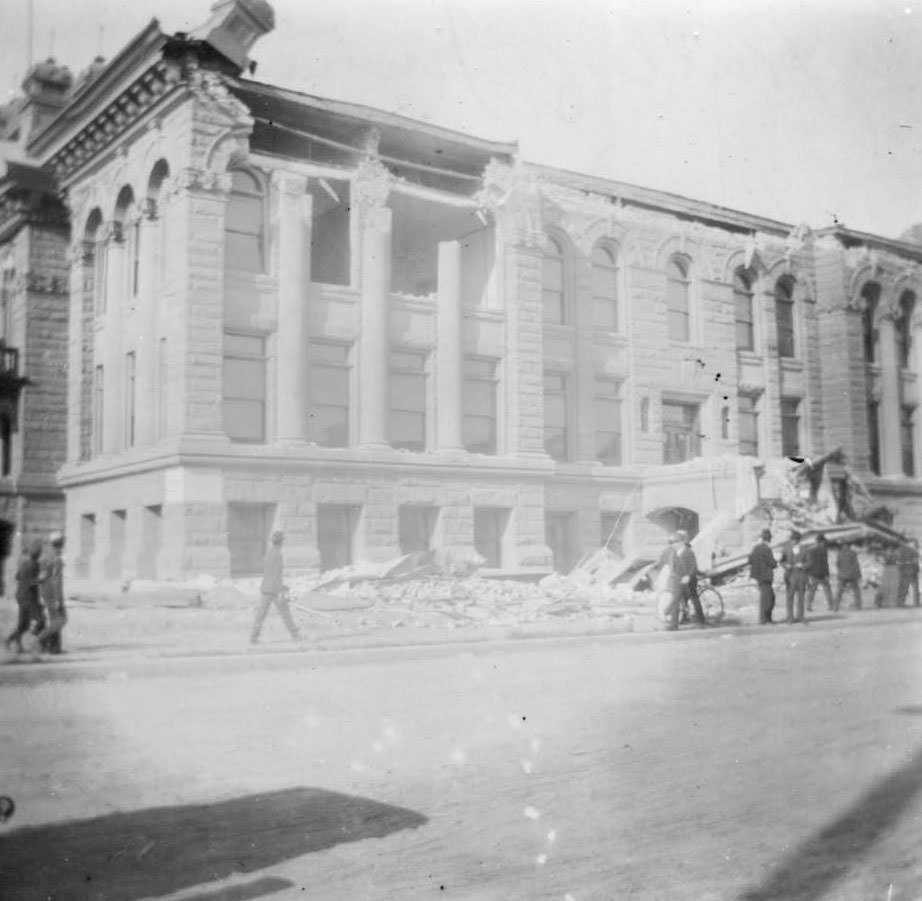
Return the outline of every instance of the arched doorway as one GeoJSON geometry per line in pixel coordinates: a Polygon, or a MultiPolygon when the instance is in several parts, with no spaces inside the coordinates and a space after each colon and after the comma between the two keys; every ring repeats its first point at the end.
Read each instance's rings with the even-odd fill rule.
{"type": "Polygon", "coordinates": [[[671,534],[680,529],[686,531],[690,539],[695,537],[699,530],[699,518],[698,513],[687,508],[677,507],[663,507],[649,513],[647,517],[662,528],[667,535],[671,534]]]}

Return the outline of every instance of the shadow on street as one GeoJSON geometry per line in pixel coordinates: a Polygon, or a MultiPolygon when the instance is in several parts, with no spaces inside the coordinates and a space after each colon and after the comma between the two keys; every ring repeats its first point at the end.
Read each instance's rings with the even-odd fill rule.
{"type": "Polygon", "coordinates": [[[343,843],[383,837],[397,831],[422,826],[428,818],[410,810],[321,789],[298,787],[209,804],[153,808],[11,831],[0,838],[0,884],[4,901],[46,898],[102,899],[120,901],[167,894],[203,885],[202,899],[249,899],[280,890],[280,880],[263,879],[208,895],[205,884],[226,878],[234,873],[249,873],[343,843]]]}
{"type": "Polygon", "coordinates": [[[774,870],[760,886],[748,890],[739,896],[740,901],[816,901],[851,870],[897,822],[922,789],[922,748],[907,763],[877,783],[840,816],[809,838],[774,870]]]}

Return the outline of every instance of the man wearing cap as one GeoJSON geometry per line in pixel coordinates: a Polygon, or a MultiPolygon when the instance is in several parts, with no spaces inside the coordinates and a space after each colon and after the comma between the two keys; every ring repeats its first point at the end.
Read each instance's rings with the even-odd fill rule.
{"type": "Polygon", "coordinates": [[[770,545],[771,533],[767,528],[761,531],[760,541],[754,546],[749,556],[750,573],[751,577],[757,584],[759,591],[759,624],[772,624],[772,614],[775,602],[773,583],[774,570],[777,564],[770,545]]]}
{"type": "Polygon", "coordinates": [[[806,570],[808,579],[806,597],[807,610],[812,610],[813,602],[817,587],[822,586],[826,597],[828,610],[833,611],[838,609],[837,605],[833,599],[829,579],[830,574],[828,556],[828,545],[824,534],[818,534],[816,544],[808,553],[806,570]]]}
{"type": "Polygon", "coordinates": [[[37,636],[40,649],[48,653],[55,654],[62,654],[61,633],[67,619],[63,586],[63,569],[64,563],[62,553],[65,538],[59,533],[53,533],[50,537],[51,557],[45,562],[41,579],[41,593],[49,618],[48,624],[37,636]]]}
{"type": "Polygon", "coordinates": [[[251,644],[257,644],[261,628],[271,606],[276,605],[284,623],[295,642],[301,637],[292,619],[288,604],[287,589],[283,582],[283,560],[281,552],[284,536],[281,531],[273,531],[271,538],[271,542],[265,556],[264,565],[264,574],[261,586],[261,602],[256,614],[251,633],[251,644]]]}
{"type": "Polygon", "coordinates": [[[690,545],[688,533],[684,530],[680,530],[675,533],[676,553],[674,563],[674,575],[676,587],[676,601],[673,605],[671,628],[678,628],[679,617],[686,607],[687,602],[691,601],[695,611],[696,624],[700,627],[706,626],[706,622],[697,591],[697,577],[698,569],[696,556],[690,545]]]}
{"type": "Polygon", "coordinates": [[[807,577],[806,573],[807,551],[802,542],[802,537],[800,531],[794,530],[790,533],[788,541],[783,545],[781,564],[784,570],[784,579],[787,622],[804,622],[804,606],[807,577]]]}
{"type": "Polygon", "coordinates": [[[835,598],[835,609],[839,609],[842,597],[846,590],[851,589],[853,596],[853,609],[858,610],[862,609],[861,586],[861,571],[857,554],[850,544],[842,544],[839,549],[837,557],[837,588],[835,598]]]}

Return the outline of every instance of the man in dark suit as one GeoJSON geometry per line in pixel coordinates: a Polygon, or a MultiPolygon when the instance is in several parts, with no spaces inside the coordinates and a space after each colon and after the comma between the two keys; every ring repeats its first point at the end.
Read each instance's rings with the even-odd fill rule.
{"type": "Polygon", "coordinates": [[[835,599],[835,609],[839,609],[840,603],[844,592],[850,588],[853,593],[853,609],[860,610],[862,606],[861,591],[861,573],[860,566],[856,552],[850,545],[844,544],[839,549],[837,560],[837,587],[835,599]]]}
{"type": "Polygon", "coordinates": [[[833,600],[829,578],[828,545],[824,534],[818,534],[816,544],[809,552],[807,562],[807,574],[808,578],[806,600],[808,610],[812,610],[813,601],[817,587],[822,586],[827,600],[827,606],[830,611],[836,610],[837,606],[833,600]]]}
{"type": "Polygon", "coordinates": [[[807,576],[806,575],[807,551],[802,542],[802,537],[800,532],[793,530],[790,534],[789,540],[783,545],[781,564],[784,571],[784,579],[786,606],[786,622],[804,622],[804,605],[807,576]]]}
{"type": "Polygon", "coordinates": [[[770,545],[771,531],[765,528],[761,533],[760,541],[754,546],[749,556],[750,573],[751,577],[757,584],[759,592],[759,624],[772,624],[772,616],[775,600],[773,585],[774,568],[778,565],[770,545]]]}
{"type": "Polygon", "coordinates": [[[680,529],[676,534],[676,554],[674,562],[675,581],[677,581],[678,601],[673,608],[673,627],[677,628],[680,612],[685,610],[687,602],[691,601],[694,608],[696,624],[700,627],[706,626],[706,622],[697,591],[697,577],[698,569],[696,556],[690,545],[688,533],[680,529]]]}

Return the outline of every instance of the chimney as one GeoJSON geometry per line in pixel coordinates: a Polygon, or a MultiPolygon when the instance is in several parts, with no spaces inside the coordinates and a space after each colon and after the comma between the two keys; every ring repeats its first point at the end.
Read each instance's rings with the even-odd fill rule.
{"type": "Polygon", "coordinates": [[[275,21],[274,10],[266,0],[218,0],[212,7],[210,19],[190,33],[191,38],[205,42],[234,64],[239,73],[246,70],[250,63],[248,53],[257,40],[274,29],[275,21]]]}

